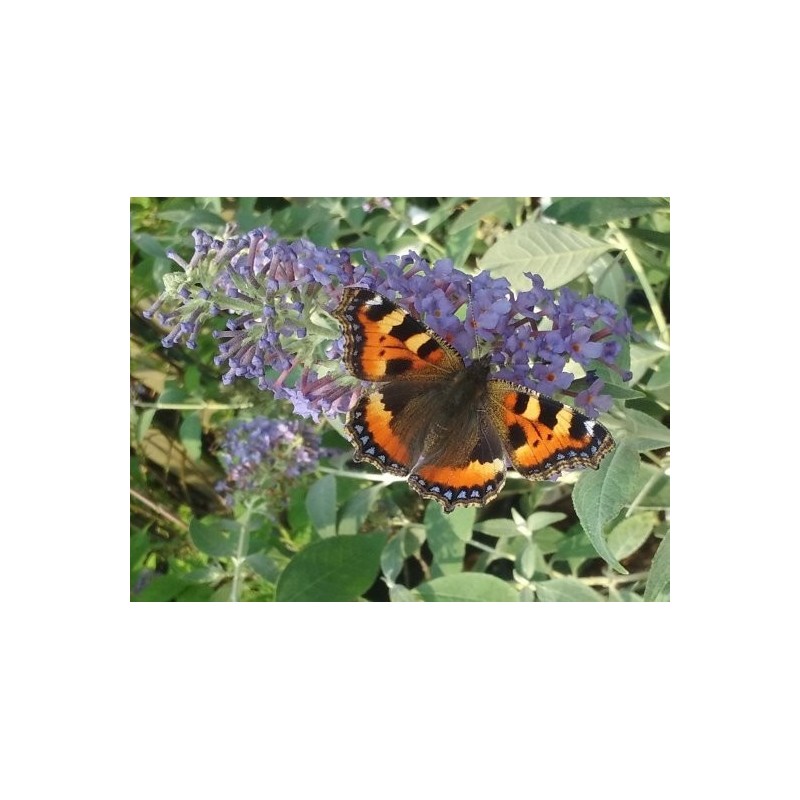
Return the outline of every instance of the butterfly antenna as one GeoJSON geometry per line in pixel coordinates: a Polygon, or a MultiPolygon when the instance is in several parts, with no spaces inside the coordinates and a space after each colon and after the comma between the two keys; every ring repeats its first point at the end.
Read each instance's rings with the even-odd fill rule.
{"type": "Polygon", "coordinates": [[[468,295],[468,302],[467,300],[468,308],[467,313],[471,330],[473,331],[474,343],[473,352],[477,354],[479,353],[479,344],[477,336],[477,323],[474,316],[474,312],[472,300],[472,288],[471,281],[468,281],[467,285],[468,295]]]}

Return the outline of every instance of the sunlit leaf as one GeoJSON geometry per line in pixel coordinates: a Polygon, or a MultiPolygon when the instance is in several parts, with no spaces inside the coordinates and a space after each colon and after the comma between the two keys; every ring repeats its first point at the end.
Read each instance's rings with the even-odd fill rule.
{"type": "Polygon", "coordinates": [[[604,535],[604,526],[616,516],[625,504],[634,499],[640,463],[638,454],[624,438],[617,445],[610,455],[606,456],[598,470],[587,470],[583,472],[573,491],[572,497],[575,509],[582,526],[599,555],[613,567],[623,573],[627,572],[621,565],[609,548],[604,535]]]}
{"type": "Polygon", "coordinates": [[[450,232],[455,233],[471,226],[483,219],[489,217],[495,218],[502,223],[513,222],[521,200],[516,198],[498,197],[485,197],[477,200],[464,211],[450,226],[450,232]]]}
{"type": "Polygon", "coordinates": [[[536,593],[539,600],[547,602],[595,602],[604,600],[601,595],[575,578],[567,577],[561,577],[546,581],[536,583],[536,593]]]}
{"type": "Polygon", "coordinates": [[[446,516],[438,503],[432,502],[427,505],[425,516],[425,525],[427,541],[433,555],[431,573],[434,577],[462,571],[465,550],[475,515],[475,508],[459,508],[446,516]]]}
{"type": "Polygon", "coordinates": [[[609,548],[619,560],[624,559],[638,550],[649,537],[657,521],[657,515],[651,511],[644,511],[625,518],[616,525],[608,534],[607,541],[609,548]]]}
{"type": "Polygon", "coordinates": [[[668,202],[659,198],[640,197],[630,198],[613,198],[591,197],[589,198],[557,198],[544,212],[545,216],[558,222],[580,225],[598,225],[609,221],[635,218],[656,210],[664,210],[668,208],[668,202]]]}
{"type": "Polygon", "coordinates": [[[509,584],[494,576],[481,573],[457,573],[436,578],[418,586],[416,591],[421,598],[427,601],[448,602],[516,602],[519,598],[518,592],[509,584]]]}
{"type": "Polygon", "coordinates": [[[563,285],[584,273],[591,263],[610,248],[609,244],[592,238],[571,228],[529,220],[522,225],[501,238],[486,252],[480,263],[481,268],[491,272],[494,277],[505,276],[516,290],[530,288],[530,281],[523,274],[529,272],[541,275],[545,286],[552,289],[563,285]]]}
{"type": "Polygon", "coordinates": [[[669,531],[667,531],[654,557],[646,584],[643,598],[647,601],[654,601],[669,586],[670,578],[670,550],[669,531]]]}

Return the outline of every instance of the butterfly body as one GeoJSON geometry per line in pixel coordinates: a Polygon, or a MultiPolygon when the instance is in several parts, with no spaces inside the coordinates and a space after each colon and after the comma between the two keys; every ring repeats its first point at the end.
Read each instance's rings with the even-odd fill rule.
{"type": "Polygon", "coordinates": [[[486,355],[466,365],[460,354],[408,312],[370,289],[347,287],[334,315],[342,325],[345,336],[344,364],[354,376],[374,385],[363,391],[349,415],[345,430],[356,449],[355,460],[366,460],[385,472],[406,476],[409,483],[420,495],[438,500],[447,512],[459,505],[485,505],[499,493],[506,478],[506,457],[522,475],[534,481],[550,478],[565,470],[589,466],[595,468],[614,443],[605,428],[559,402],[507,381],[489,378],[491,355],[486,355]]]}

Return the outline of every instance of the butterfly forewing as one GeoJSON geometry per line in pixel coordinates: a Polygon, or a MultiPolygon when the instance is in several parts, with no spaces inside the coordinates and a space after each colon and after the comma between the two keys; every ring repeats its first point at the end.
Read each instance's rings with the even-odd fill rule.
{"type": "Polygon", "coordinates": [[[409,313],[375,292],[357,287],[349,287],[344,290],[341,302],[333,314],[344,327],[346,335],[344,361],[350,372],[362,380],[378,382],[408,378],[419,378],[453,372],[464,368],[464,363],[459,354],[409,313]]]}

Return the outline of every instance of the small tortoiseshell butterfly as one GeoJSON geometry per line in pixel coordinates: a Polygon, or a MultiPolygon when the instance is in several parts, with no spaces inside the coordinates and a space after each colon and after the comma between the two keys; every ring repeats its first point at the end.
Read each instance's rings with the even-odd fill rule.
{"type": "Polygon", "coordinates": [[[346,287],[334,315],[343,327],[345,339],[344,363],[353,376],[376,385],[364,390],[348,416],[346,431],[356,450],[354,461],[366,460],[385,472],[405,476],[415,492],[438,501],[448,513],[457,506],[484,505],[497,496],[506,481],[506,456],[517,472],[531,480],[544,480],[571,468],[598,467],[601,460],[615,445],[607,429],[560,402],[505,380],[489,379],[490,355],[483,356],[467,366],[458,352],[408,312],[373,291],[359,287],[346,287]]]}

